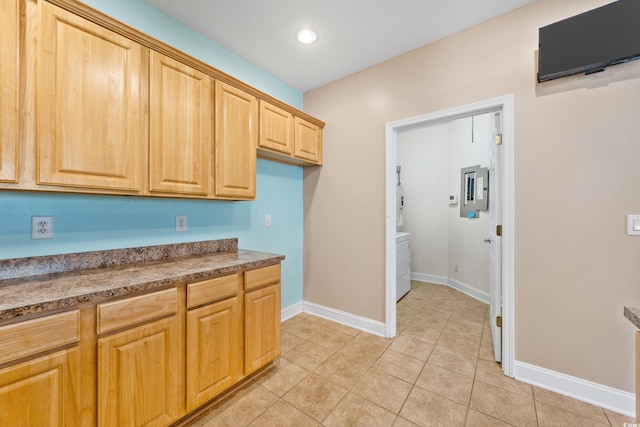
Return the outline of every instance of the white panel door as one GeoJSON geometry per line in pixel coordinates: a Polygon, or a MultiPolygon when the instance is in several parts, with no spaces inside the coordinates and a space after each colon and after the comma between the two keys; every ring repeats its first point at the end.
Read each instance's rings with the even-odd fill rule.
{"type": "MultiPolygon", "coordinates": [[[[502,163],[502,146],[495,143],[491,143],[491,153],[489,187],[489,199],[490,207],[489,211],[490,221],[490,313],[490,325],[495,357],[496,361],[502,362],[502,328],[497,325],[497,318],[502,316],[502,267],[501,263],[502,257],[502,242],[501,237],[496,234],[497,226],[501,224],[501,209],[502,185],[501,181],[502,163]]],[[[494,117],[495,123],[495,130],[494,135],[498,135],[501,131],[501,113],[497,112],[494,117]]]]}

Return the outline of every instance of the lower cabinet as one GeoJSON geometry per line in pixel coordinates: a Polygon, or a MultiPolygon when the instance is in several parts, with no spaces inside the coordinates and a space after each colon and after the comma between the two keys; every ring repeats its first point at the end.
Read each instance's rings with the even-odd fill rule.
{"type": "Polygon", "coordinates": [[[180,370],[177,319],[175,315],[98,340],[98,426],[166,426],[180,416],[179,380],[180,370]]]}
{"type": "Polygon", "coordinates": [[[168,426],[215,398],[250,374],[271,362],[280,354],[280,265],[278,264],[99,304],[94,308],[65,312],[0,327],[0,426],[93,426],[95,412],[98,426],[168,426]]]}
{"type": "Polygon", "coordinates": [[[180,345],[177,288],[166,290],[97,305],[97,332],[104,334],[121,331],[98,339],[97,363],[98,405],[98,425],[106,427],[115,426],[167,426],[182,415],[181,383],[183,385],[182,362],[183,351],[180,345]]]}
{"type": "Polygon", "coordinates": [[[80,425],[80,366],[79,349],[75,348],[63,350],[0,370],[0,426],[75,426],[80,425]]]}
{"type": "Polygon", "coordinates": [[[239,357],[241,340],[239,331],[240,317],[240,308],[237,296],[225,300],[188,311],[187,316],[187,338],[186,373],[187,410],[191,411],[214,397],[237,382],[241,373],[242,361],[239,357]]]}
{"type": "Polygon", "coordinates": [[[80,425],[81,411],[81,362],[79,346],[80,335],[79,318],[79,309],[0,327],[0,366],[6,366],[0,370],[0,426],[73,426],[80,425]]]}
{"type": "Polygon", "coordinates": [[[280,264],[245,272],[245,374],[249,374],[266,365],[280,355],[280,334],[281,312],[280,305],[280,264]]]}

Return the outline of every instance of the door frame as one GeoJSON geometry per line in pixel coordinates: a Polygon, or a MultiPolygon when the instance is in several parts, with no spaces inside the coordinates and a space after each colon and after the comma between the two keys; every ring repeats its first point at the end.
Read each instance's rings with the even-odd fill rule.
{"type": "Polygon", "coordinates": [[[396,225],[396,200],[395,196],[397,152],[397,131],[449,122],[454,120],[479,114],[501,111],[503,115],[502,143],[503,157],[501,201],[502,199],[502,285],[503,289],[502,330],[502,369],[505,375],[514,377],[515,343],[515,225],[514,221],[515,211],[514,132],[514,105],[513,94],[511,94],[486,100],[386,123],[385,128],[385,161],[386,201],[385,217],[386,263],[385,318],[385,334],[389,339],[396,336],[396,247],[395,243],[396,225]]]}

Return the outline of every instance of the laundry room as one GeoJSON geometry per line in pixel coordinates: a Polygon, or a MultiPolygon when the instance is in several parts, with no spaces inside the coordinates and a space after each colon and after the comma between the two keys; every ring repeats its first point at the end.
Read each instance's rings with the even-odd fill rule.
{"type": "Polygon", "coordinates": [[[492,159],[492,146],[495,142],[500,116],[495,113],[487,113],[397,132],[397,172],[398,176],[396,218],[398,236],[410,236],[411,246],[410,261],[411,269],[410,280],[448,285],[484,302],[489,302],[490,284],[490,203],[489,178],[492,159]]]}

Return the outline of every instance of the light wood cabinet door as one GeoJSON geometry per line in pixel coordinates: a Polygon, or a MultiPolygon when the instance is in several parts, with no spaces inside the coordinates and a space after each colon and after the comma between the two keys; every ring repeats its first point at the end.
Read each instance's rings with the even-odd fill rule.
{"type": "Polygon", "coordinates": [[[57,427],[76,426],[80,425],[81,406],[80,401],[80,358],[78,348],[70,348],[0,370],[0,426],[44,426],[57,427]]]}
{"type": "Polygon", "coordinates": [[[271,149],[280,152],[290,155],[293,153],[294,129],[294,119],[293,114],[260,99],[260,130],[259,147],[271,149]]]}
{"type": "Polygon", "coordinates": [[[280,283],[245,293],[245,374],[250,374],[273,360],[280,355],[280,328],[281,318],[280,295],[280,283]]]}
{"type": "Polygon", "coordinates": [[[242,361],[239,357],[241,346],[241,323],[239,301],[236,296],[216,303],[192,310],[187,312],[187,351],[186,360],[187,378],[186,382],[187,398],[187,410],[191,411],[237,382],[242,368],[242,361]]]}
{"type": "Polygon", "coordinates": [[[255,199],[257,145],[258,135],[258,103],[257,98],[222,82],[216,80],[215,89],[215,169],[214,174],[215,196],[222,198],[237,199],[255,199]]]}
{"type": "Polygon", "coordinates": [[[149,164],[150,177],[149,188],[151,193],[160,192],[195,195],[208,195],[210,171],[212,166],[213,144],[213,81],[209,76],[190,67],[151,50],[150,57],[151,80],[150,85],[150,123],[149,164]]]}
{"type": "Polygon", "coordinates": [[[19,25],[18,0],[3,0],[2,8],[0,8],[0,40],[2,40],[2,49],[0,49],[0,182],[17,182],[18,172],[18,149],[19,141],[18,126],[19,62],[18,56],[19,46],[19,25]]]}
{"type": "Polygon", "coordinates": [[[318,126],[303,119],[295,116],[295,133],[294,156],[318,164],[322,164],[322,129],[318,126]]]}
{"type": "Polygon", "coordinates": [[[182,373],[180,357],[183,351],[179,348],[177,315],[175,315],[98,340],[98,425],[106,427],[117,426],[166,426],[180,416],[180,377],[182,373]]]}
{"type": "Polygon", "coordinates": [[[41,19],[38,43],[37,76],[37,183],[41,184],[81,188],[115,190],[119,192],[136,193],[141,190],[143,145],[146,137],[145,112],[148,78],[148,50],[130,40],[44,1],[41,4],[41,19]]]}

